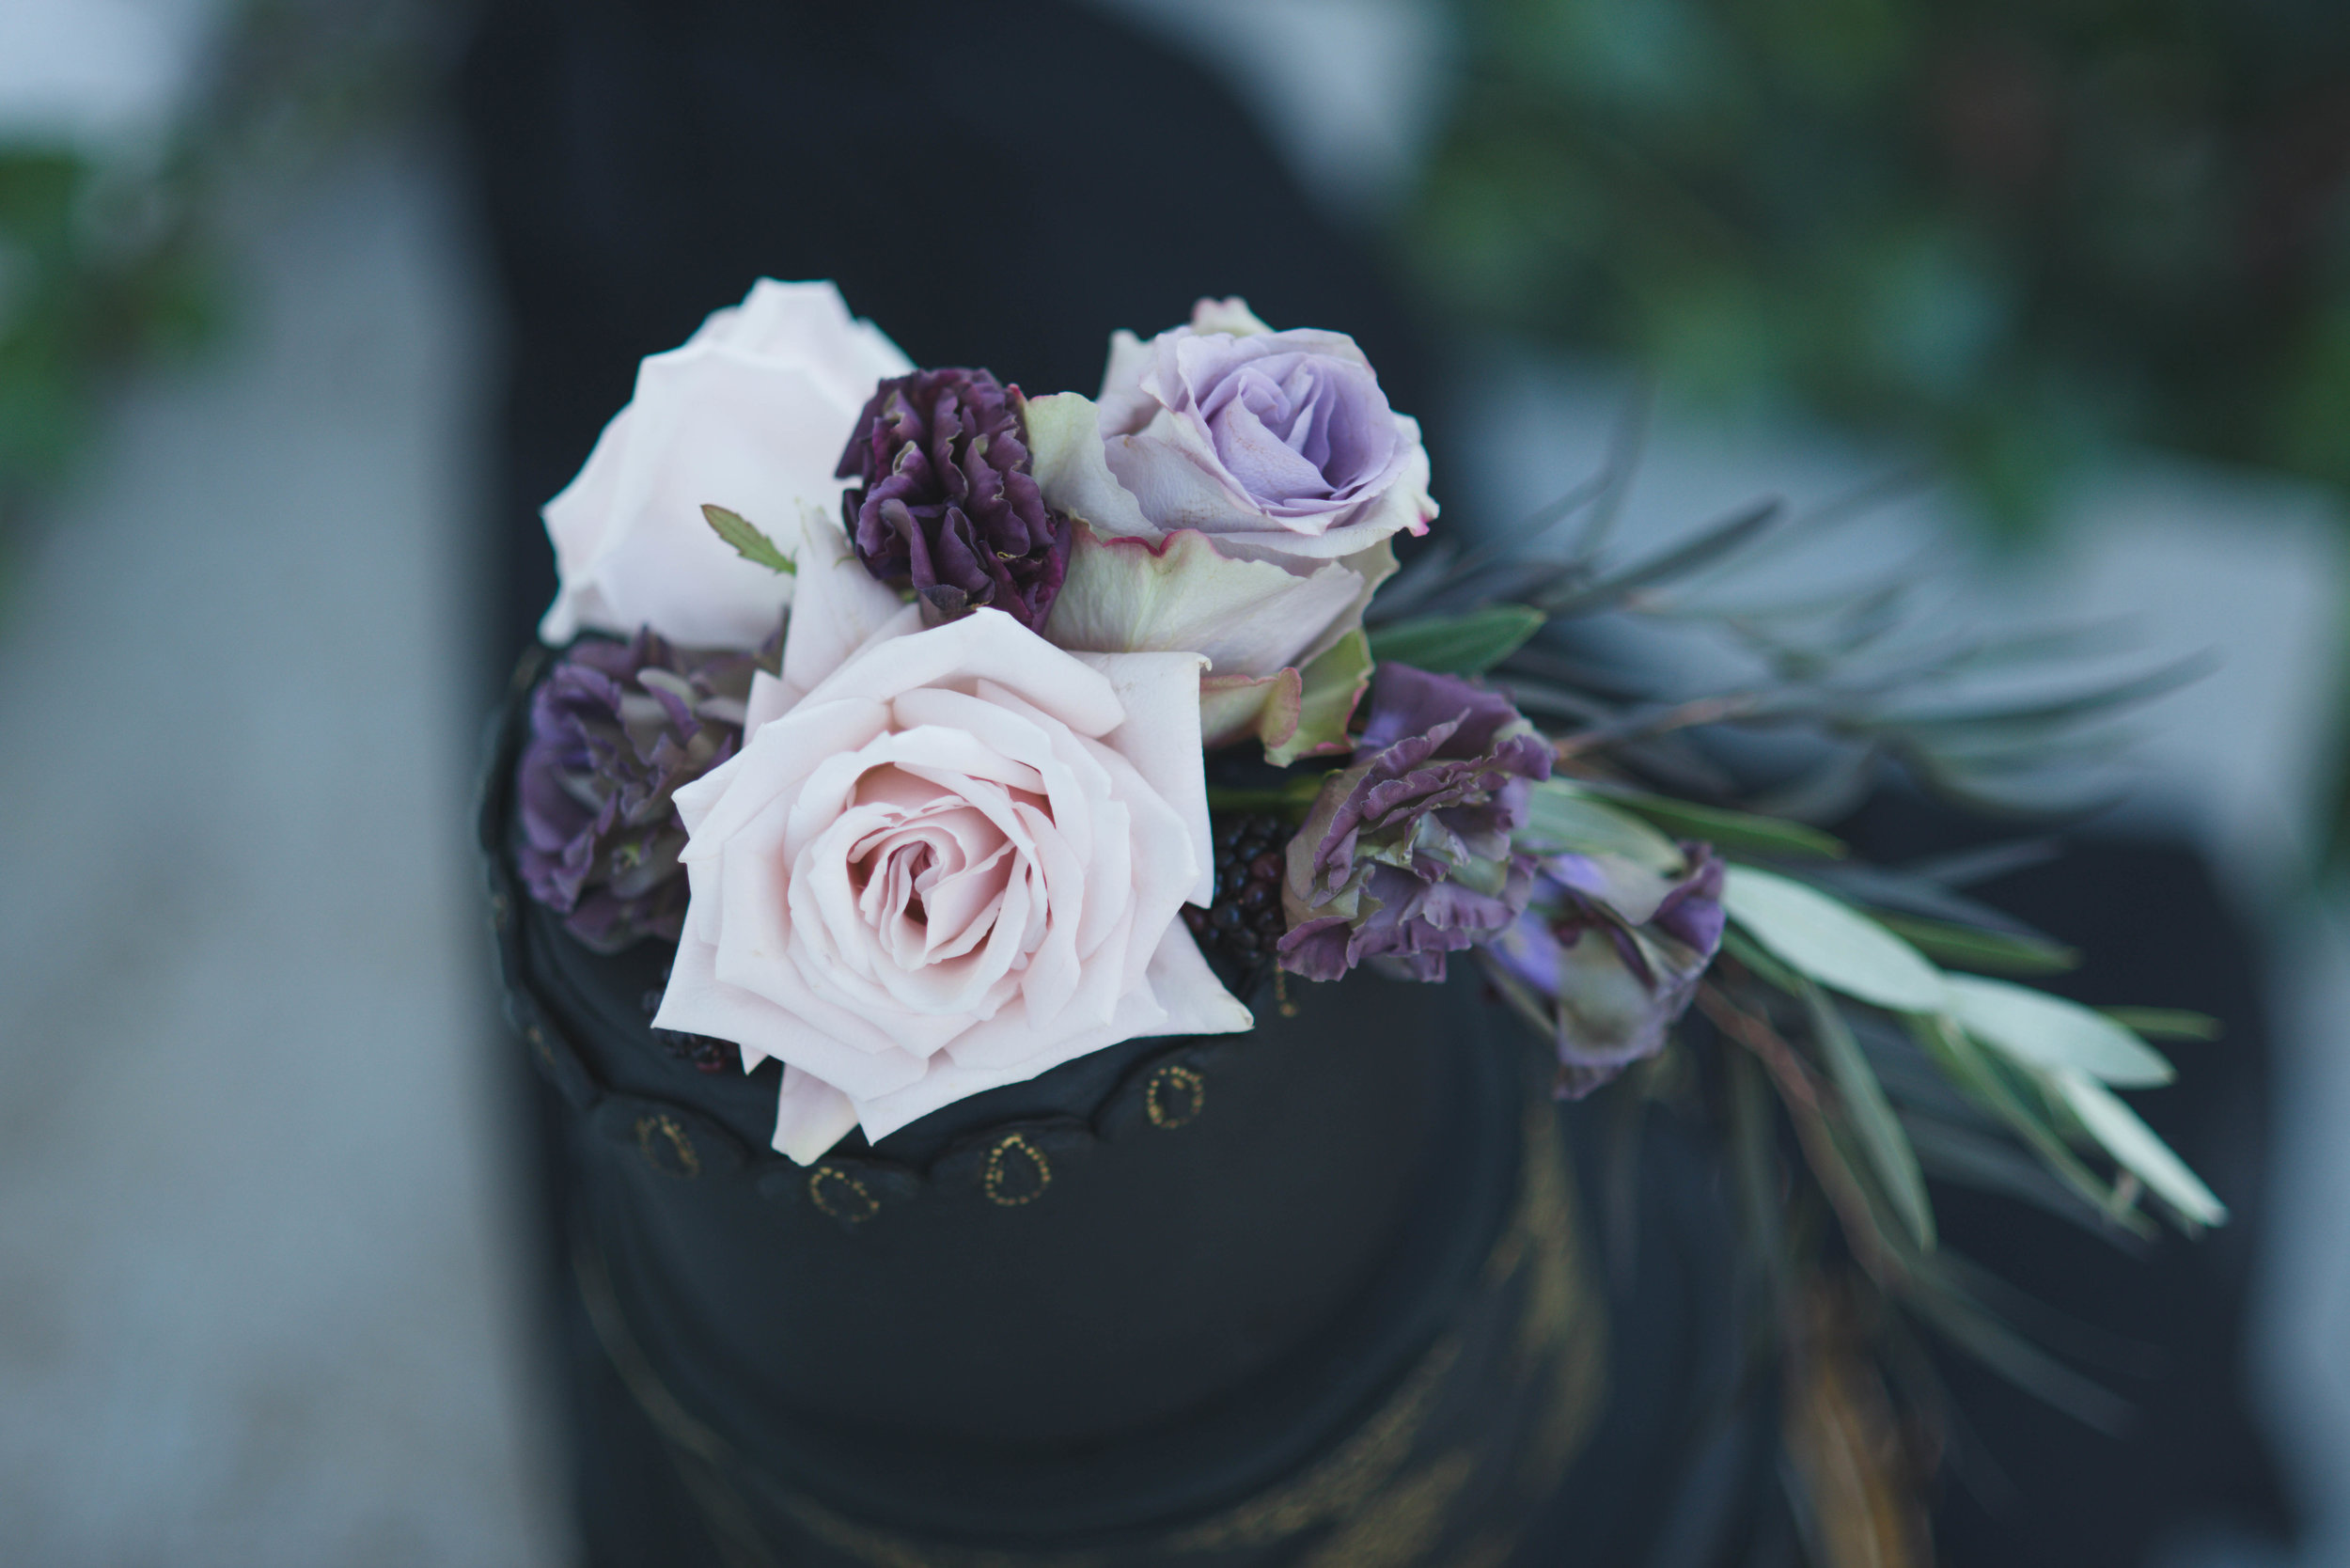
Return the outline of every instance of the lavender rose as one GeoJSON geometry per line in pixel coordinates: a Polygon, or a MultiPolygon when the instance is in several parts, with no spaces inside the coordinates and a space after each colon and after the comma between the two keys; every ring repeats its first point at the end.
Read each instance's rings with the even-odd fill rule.
{"type": "Polygon", "coordinates": [[[1062,586],[1069,550],[1069,523],[1048,512],[1030,469],[1016,388],[1009,391],[986,370],[929,369],[884,382],[865,408],[837,468],[838,477],[861,481],[842,497],[843,517],[860,560],[880,581],[909,584],[937,618],[992,604],[1031,630],[1041,630],[1062,586]]]}
{"type": "Polygon", "coordinates": [[[1533,886],[1531,857],[1512,851],[1512,835],[1526,820],[1528,784],[1550,775],[1551,749],[1506,698],[1459,679],[1389,663],[1378,666],[1368,724],[1351,766],[1331,776],[1289,849],[1284,904],[1292,927],[1278,947],[1282,967],[1313,980],[1335,980],[1369,957],[1422,981],[1445,978],[1446,956],[1509,926],[1526,907],[1533,886]]]}
{"type": "Polygon", "coordinates": [[[1422,532],[1436,513],[1417,423],[1392,411],[1363,353],[1343,334],[1272,330],[1237,300],[1200,301],[1190,322],[1143,343],[1128,332],[1115,335],[1099,404],[1072,392],[1029,400],[1025,416],[1043,499],[1078,522],[1066,585],[1046,635],[1066,648],[1104,651],[1186,648],[1208,655],[1214,669],[1202,687],[1204,736],[1212,746],[1254,734],[1278,764],[1307,754],[1345,751],[1344,731],[1371,668],[1358,635],[1364,607],[1395,563],[1389,539],[1400,530],[1422,532]]]}
{"type": "Polygon", "coordinates": [[[1199,302],[1191,323],[1161,334],[1145,345],[1124,332],[1115,336],[1098,409],[1109,468],[1160,531],[1196,527],[1238,557],[1332,559],[1363,550],[1401,529],[1421,533],[1437,510],[1426,492],[1428,466],[1416,421],[1392,411],[1366,356],[1344,334],[1307,329],[1274,331],[1235,300],[1199,302]]]}
{"type": "Polygon", "coordinates": [[[688,897],[678,858],[688,839],[672,803],[673,792],[735,754],[757,663],[751,654],[681,651],[647,629],[629,642],[584,639],[564,654],[532,697],[528,738],[518,767],[519,817],[524,836],[516,859],[531,898],[564,916],[571,933],[596,950],[612,953],[647,935],[676,940],[688,897]]]}
{"type": "Polygon", "coordinates": [[[1722,863],[1706,844],[1684,843],[1685,867],[1677,878],[1645,878],[1578,854],[1559,854],[1540,861],[1528,908],[1483,949],[1496,980],[1526,1007],[1551,1020],[1559,1059],[1557,1090],[1562,1098],[1580,1098],[1663,1047],[1668,1028],[1684,1012],[1719,946],[1724,925],[1722,863]]]}

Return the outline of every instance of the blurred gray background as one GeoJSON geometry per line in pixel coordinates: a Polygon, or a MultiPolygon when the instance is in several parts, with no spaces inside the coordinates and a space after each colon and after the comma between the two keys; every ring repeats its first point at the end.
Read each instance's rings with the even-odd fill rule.
{"type": "MultiPolygon", "coordinates": [[[[0,868],[0,1525],[9,1561],[60,1565],[541,1564],[568,1559],[552,1443],[524,1310],[515,1153],[502,1143],[500,1050],[465,821],[483,690],[476,630],[486,396],[498,352],[444,132],[427,117],[383,114],[222,195],[233,325],[202,358],[147,368],[105,396],[86,461],[41,498],[10,559],[0,615],[0,791],[12,827],[0,868]]],[[[2350,1563],[2350,932],[2310,873],[2322,828],[2346,568],[2339,501],[2308,481],[2123,447],[2102,461],[2032,552],[1988,559],[1962,543],[1943,554],[1944,614],[1960,621],[2122,617],[2157,651],[2219,650],[2218,672],[2151,713],[2123,813],[2195,834],[2271,947],[2280,1071],[2273,1213],[2251,1382],[2313,1516],[2301,1564],[2350,1563]]],[[[1450,90],[1442,11],[1409,0],[1105,0],[1228,76],[1332,211],[1371,222],[1406,198],[1450,90]]],[[[224,12],[212,0],[0,0],[0,130],[134,161],[164,138],[224,12]]],[[[1455,515],[1515,516],[1598,461],[1632,379],[1621,363],[1495,339],[1459,380],[1479,447],[1436,488],[1455,515]]],[[[1886,466],[1888,452],[1788,414],[1682,410],[1659,417],[1625,527],[1665,538],[1764,491],[1819,500],[1886,466]]],[[[1928,493],[1839,536],[1839,559],[1897,560],[1965,532],[1956,503],[1928,493]]],[[[2180,1566],[2286,1561],[2219,1537],[2185,1537],[2170,1555],[2180,1566]]]]}

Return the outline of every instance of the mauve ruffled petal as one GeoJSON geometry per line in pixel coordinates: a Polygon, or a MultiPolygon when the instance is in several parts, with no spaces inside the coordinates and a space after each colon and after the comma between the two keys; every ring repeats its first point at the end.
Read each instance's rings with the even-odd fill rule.
{"type": "Polygon", "coordinates": [[[906,584],[938,616],[991,604],[1032,629],[1042,629],[1064,577],[1069,543],[1067,520],[1051,514],[1032,477],[1019,396],[983,369],[924,369],[882,383],[869,401],[838,463],[838,474],[861,483],[842,497],[843,517],[857,555],[875,579],[906,584]]]}
{"type": "Polygon", "coordinates": [[[1637,905],[1616,902],[1617,882],[1584,855],[1559,855],[1542,861],[1533,897],[1524,914],[1487,950],[1494,964],[1553,1015],[1559,1069],[1557,1086],[1560,1096],[1578,1099],[1664,1047],[1671,1026],[1685,1011],[1718,949],[1723,927],[1723,865],[1708,845],[1685,843],[1686,864],[1660,900],[1643,886],[1637,905]]]}
{"type": "Polygon", "coordinates": [[[674,937],[686,904],[687,887],[676,873],[686,836],[672,801],[675,791],[730,758],[753,666],[751,654],[681,651],[647,629],[626,643],[585,640],[564,652],[531,697],[528,737],[517,766],[518,871],[532,899],[564,915],[572,934],[600,951],[614,951],[642,937],[674,937]]]}
{"type": "Polygon", "coordinates": [[[1283,902],[1291,928],[1277,947],[1283,967],[1310,978],[1329,978],[1373,958],[1424,980],[1443,978],[1447,953],[1464,949],[1506,928],[1525,907],[1533,886],[1532,866],[1512,849],[1511,835],[1525,820],[1529,782],[1549,776],[1551,749],[1506,699],[1467,682],[1391,663],[1378,666],[1365,733],[1350,766],[1329,776],[1288,851],[1283,902]]]}

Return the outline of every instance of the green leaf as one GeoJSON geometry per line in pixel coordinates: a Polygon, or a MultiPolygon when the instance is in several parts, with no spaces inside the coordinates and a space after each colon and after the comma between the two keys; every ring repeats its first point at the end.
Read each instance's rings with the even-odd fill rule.
{"type": "Polygon", "coordinates": [[[1677,843],[1638,817],[1606,804],[1566,780],[1555,778],[1534,784],[1529,791],[1527,822],[1514,837],[1519,844],[1543,849],[1614,855],[1648,870],[1677,876],[1685,867],[1685,857],[1677,843]]]}
{"type": "Polygon", "coordinates": [[[1924,1171],[1934,1177],[2020,1200],[2109,1240],[2111,1230],[2105,1208],[2059,1180],[2029,1153],[2005,1137],[1924,1115],[1904,1113],[1901,1121],[1924,1171]]]}
{"type": "Polygon", "coordinates": [[[1807,858],[1840,858],[1847,854],[1847,847],[1834,837],[1809,825],[1778,818],[1700,805],[1610,785],[1580,786],[1678,835],[1702,839],[1720,849],[1807,858]]]}
{"type": "Polygon", "coordinates": [[[1933,1217],[1917,1156],[1882,1087],[1836,1004],[1818,986],[1806,984],[1802,993],[1815,1037],[1870,1163],[1898,1214],[1921,1249],[1933,1249],[1935,1240],[1933,1217]]]}
{"type": "Polygon", "coordinates": [[[2130,1404],[2035,1346],[1938,1275],[1928,1276],[1906,1299],[1951,1341],[2022,1389],[2098,1430],[2117,1435],[2126,1430],[2133,1413],[2130,1404]]]}
{"type": "Polygon", "coordinates": [[[2206,1042],[2218,1040],[2225,1030],[2221,1021],[2208,1014],[2184,1010],[2138,1007],[2109,1007],[2097,1010],[2142,1037],[2154,1040],[2206,1042]]]}
{"type": "Polygon", "coordinates": [[[1265,812],[1298,819],[1307,814],[1328,776],[1325,773],[1308,771],[1292,774],[1277,786],[1266,787],[1224,786],[1212,783],[1207,787],[1207,797],[1212,813],[1265,812]]]}
{"type": "Polygon", "coordinates": [[[2170,1064],[2119,1023],[2092,1009],[2025,986],[1962,974],[1949,977],[1952,1014],[1970,1034],[2016,1061],[2034,1068],[2076,1071],[2123,1087],[2147,1087],[2169,1082],[2175,1075],[2170,1064]]]}
{"type": "Polygon", "coordinates": [[[1906,939],[1935,962],[2008,974],[2054,974],[2077,967],[2081,957],[2076,950],[2043,938],[1878,910],[1874,917],[1888,929],[1906,939]]]}
{"type": "Polygon", "coordinates": [[[1548,606],[1554,616],[1591,615],[1611,608],[1640,588],[1691,575],[1739,550],[1783,519],[1785,504],[1774,499],[1734,514],[1602,580],[1556,597],[1548,606]]]}
{"type": "Polygon", "coordinates": [[[1723,932],[1721,951],[1751,970],[1756,978],[1791,996],[1800,996],[1807,982],[1797,974],[1781,964],[1732,924],[1723,932]]]}
{"type": "Polygon", "coordinates": [[[700,508],[706,520],[714,532],[744,559],[783,574],[795,574],[795,564],[764,533],[738,513],[715,505],[705,504],[700,508]]]}
{"type": "Polygon", "coordinates": [[[2229,1217],[2226,1207],[2158,1136],[2122,1101],[2095,1080],[2080,1072],[2060,1070],[2048,1074],[2064,1100],[2092,1136],[2123,1168],[2136,1174],[2148,1187],[2194,1223],[2208,1226],[2222,1224],[2229,1217]]]}
{"type": "Polygon", "coordinates": [[[1949,1078],[1995,1113],[2037,1154],[2050,1172],[2115,1224],[2142,1235],[2152,1233],[2152,1224],[2076,1154],[2053,1121],[2054,1113],[2072,1114],[2060,1098],[2051,1101],[2054,1089],[2045,1074],[2033,1074],[2028,1080],[2011,1081],[2013,1072],[1947,1015],[1919,1013],[1907,1018],[1914,1038],[1949,1078]]]}
{"type": "Polygon", "coordinates": [[[1541,610],[1522,604],[1502,604],[1461,615],[1421,617],[1381,628],[1371,634],[1371,650],[1375,660],[1395,662],[1436,673],[1480,674],[1500,663],[1539,631],[1548,618],[1541,610]]]}
{"type": "Polygon", "coordinates": [[[2055,698],[2032,698],[1964,709],[1953,708],[1879,715],[1871,720],[1872,727],[1925,733],[1944,733],[1960,730],[1989,730],[2040,734],[2078,724],[2081,720],[2150,702],[2206,677],[2217,666],[2217,657],[2208,651],[2194,653],[2145,674],[2055,698]]]}
{"type": "Polygon", "coordinates": [[[1358,628],[1349,633],[1302,668],[1297,725],[1285,740],[1266,742],[1265,759],[1275,766],[1285,767],[1309,752],[1342,748],[1346,736],[1346,727],[1368,684],[1372,667],[1372,656],[1363,633],[1358,628]]]}
{"type": "Polygon", "coordinates": [[[1778,958],[1829,989],[1889,1010],[1907,1012],[1936,1012],[1946,1007],[1948,993],[1943,977],[1917,949],[1848,904],[1786,877],[1749,867],[1731,866],[1726,875],[1724,903],[1729,915],[1778,958]]]}

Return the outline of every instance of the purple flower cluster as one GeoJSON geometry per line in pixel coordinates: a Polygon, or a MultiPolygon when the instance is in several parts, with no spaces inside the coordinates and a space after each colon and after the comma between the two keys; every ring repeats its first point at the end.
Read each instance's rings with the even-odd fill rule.
{"type": "Polygon", "coordinates": [[[941,368],[882,382],[862,414],[838,467],[838,477],[861,481],[843,496],[844,521],[861,562],[880,581],[908,584],[936,616],[947,617],[985,605],[1004,610],[1031,631],[1042,632],[1066,574],[1071,531],[1069,522],[1047,510],[1032,474],[1016,388],[1007,389],[985,370],[941,368]]]}
{"type": "Polygon", "coordinates": [[[626,643],[589,637],[566,651],[532,696],[528,739],[518,767],[519,814],[524,839],[516,858],[531,898],[564,916],[570,933],[597,951],[614,952],[645,936],[677,939],[688,896],[678,857],[688,838],[670,800],[675,791],[728,759],[740,745],[744,704],[759,656],[736,652],[698,653],[677,650],[647,629],[626,643]]]}
{"type": "Polygon", "coordinates": [[[1539,863],[1533,895],[1526,911],[1484,949],[1503,987],[1550,1021],[1560,1065],[1556,1089],[1562,1098],[1581,1098],[1663,1047],[1669,1027],[1685,1011],[1720,944],[1724,924],[1722,863],[1706,844],[1684,843],[1686,865],[1676,878],[1649,877],[1574,853],[1548,856],[1539,863]]]}
{"type": "Polygon", "coordinates": [[[1505,698],[1462,680],[1387,662],[1377,668],[1367,726],[1350,766],[1331,776],[1289,848],[1283,903],[1291,925],[1278,949],[1283,968],[1316,980],[1335,980],[1367,959],[1419,980],[1440,980],[1446,974],[1446,956],[1505,929],[1525,910],[1533,886],[1533,858],[1512,851],[1512,835],[1525,821],[1529,783],[1550,776],[1551,748],[1505,698]]]}

